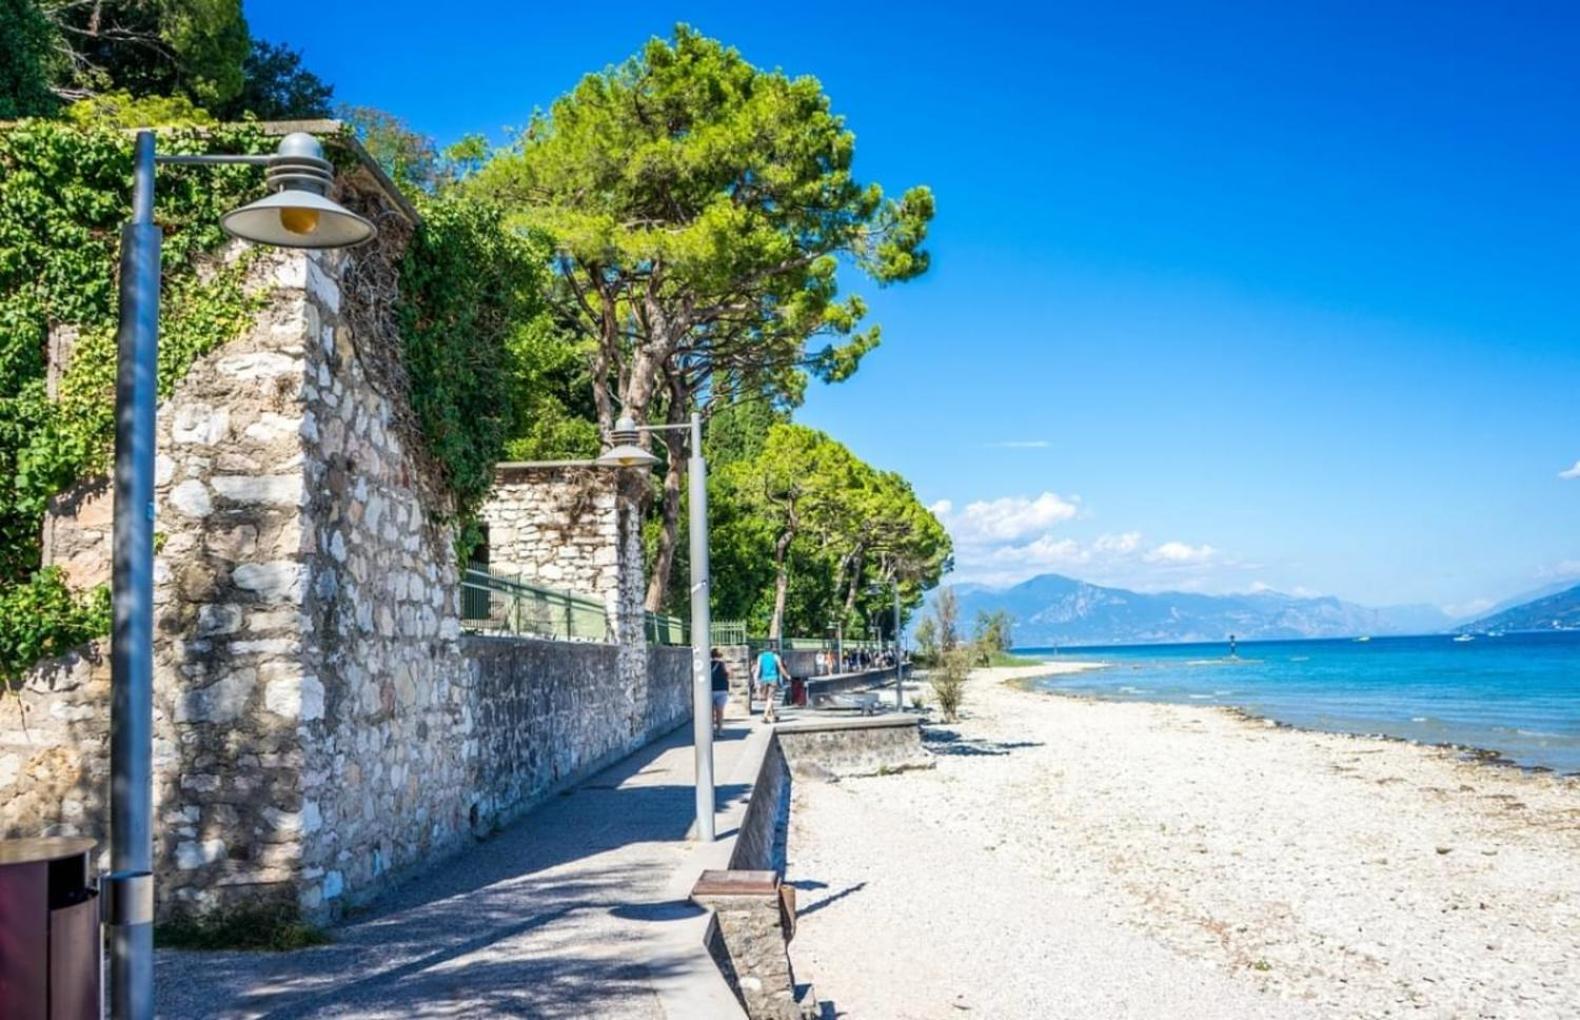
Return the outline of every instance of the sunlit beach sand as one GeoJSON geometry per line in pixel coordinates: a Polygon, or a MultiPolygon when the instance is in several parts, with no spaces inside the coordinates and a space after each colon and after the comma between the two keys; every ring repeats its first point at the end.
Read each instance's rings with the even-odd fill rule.
{"type": "Polygon", "coordinates": [[[844,1015],[909,1017],[982,1016],[1308,1016],[1556,1017],[1580,1015],[1580,781],[1467,762],[1448,749],[1279,728],[1217,707],[1107,702],[1028,691],[1006,681],[1050,674],[1037,667],[973,673],[961,723],[932,729],[935,770],[798,786],[792,820],[790,872],[827,884],[802,894],[808,906],[793,949],[797,963],[844,1015]]]}

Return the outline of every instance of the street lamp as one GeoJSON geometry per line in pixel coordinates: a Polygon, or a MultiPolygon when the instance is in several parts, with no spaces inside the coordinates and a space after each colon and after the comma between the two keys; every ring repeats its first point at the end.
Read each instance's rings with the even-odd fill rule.
{"type": "Polygon", "coordinates": [[[598,458],[596,464],[618,468],[650,467],[659,460],[638,444],[642,433],[690,429],[691,452],[688,464],[689,503],[690,587],[695,769],[695,798],[698,838],[702,843],[715,840],[715,805],[710,665],[711,624],[706,465],[703,457],[700,413],[692,413],[689,424],[653,425],[638,426],[630,416],[622,415],[610,433],[612,447],[598,458]]]}
{"type": "MultiPolygon", "coordinates": [[[[904,672],[903,654],[901,643],[901,599],[898,573],[893,580],[893,650],[896,676],[895,691],[895,711],[904,711],[904,696],[903,692],[904,672]]],[[[878,595],[883,594],[883,587],[874,583],[866,589],[868,594],[878,595]]]]}
{"type": "Polygon", "coordinates": [[[153,220],[156,164],[266,166],[270,196],[222,216],[222,227],[233,236],[265,244],[301,248],[329,248],[359,244],[375,237],[374,224],[326,198],[333,172],[317,140],[303,132],[285,135],[274,155],[156,155],[154,132],[141,130],[134,144],[132,215],[121,236],[115,413],[111,671],[111,872],[102,878],[103,916],[110,940],[109,1004],[114,1020],[147,1020],[153,1016],[152,733],[152,643],[154,482],[158,317],[162,233],[153,220]]]}

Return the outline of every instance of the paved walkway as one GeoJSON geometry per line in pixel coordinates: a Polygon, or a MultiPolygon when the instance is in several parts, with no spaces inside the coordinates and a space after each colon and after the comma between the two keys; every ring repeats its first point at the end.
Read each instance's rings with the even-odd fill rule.
{"type": "MultiPolygon", "coordinates": [[[[159,951],[156,966],[158,1016],[172,1018],[501,1017],[663,1019],[656,987],[696,965],[673,936],[699,913],[674,888],[673,876],[694,849],[685,838],[694,813],[689,725],[531,812],[497,836],[450,859],[380,900],[372,911],[337,929],[333,945],[283,954],[159,951]]],[[[728,782],[757,721],[731,720],[715,750],[719,810],[740,804],[749,787],[728,782]]]]}

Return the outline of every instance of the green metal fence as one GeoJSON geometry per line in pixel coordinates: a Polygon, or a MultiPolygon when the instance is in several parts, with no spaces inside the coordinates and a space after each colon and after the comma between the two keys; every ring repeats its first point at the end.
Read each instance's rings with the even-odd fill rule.
{"type": "Polygon", "coordinates": [[[462,581],[462,628],[470,633],[530,636],[560,640],[604,642],[611,640],[604,604],[595,599],[530,584],[516,578],[494,574],[484,567],[474,566],[466,571],[462,581]]]}
{"type": "Polygon", "coordinates": [[[713,621],[711,628],[711,643],[715,646],[728,646],[748,644],[748,628],[745,621],[713,621]]]}
{"type": "Polygon", "coordinates": [[[649,644],[668,646],[677,646],[689,644],[689,628],[685,621],[678,617],[648,611],[645,615],[645,635],[649,644]]]}

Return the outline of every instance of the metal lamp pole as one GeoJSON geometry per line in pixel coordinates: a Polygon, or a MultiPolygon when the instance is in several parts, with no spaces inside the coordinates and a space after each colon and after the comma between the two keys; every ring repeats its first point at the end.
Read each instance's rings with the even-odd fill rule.
{"type": "Polygon", "coordinates": [[[695,804],[698,841],[711,843],[716,839],[711,682],[711,626],[709,544],[706,478],[700,414],[693,411],[689,424],[637,426],[628,415],[618,420],[609,438],[616,444],[597,459],[597,463],[619,468],[652,466],[658,459],[636,444],[640,434],[685,429],[690,431],[691,450],[688,465],[691,635],[693,691],[693,725],[695,768],[695,804]]]}
{"type": "Polygon", "coordinates": [[[896,711],[903,711],[904,707],[903,681],[904,673],[901,637],[901,606],[899,582],[897,577],[894,583],[894,640],[896,679],[895,694],[895,705],[896,711]]]}
{"type": "Polygon", "coordinates": [[[154,132],[138,131],[134,142],[132,214],[121,235],[115,422],[112,562],[110,872],[101,878],[102,912],[110,953],[108,1000],[113,1020],[150,1020],[153,1016],[152,734],[154,485],[158,326],[162,231],[153,220],[156,164],[163,163],[212,165],[243,164],[269,166],[270,196],[223,216],[222,224],[231,235],[262,243],[306,249],[358,245],[376,235],[372,224],[325,197],[333,173],[316,139],[300,132],[284,136],[275,155],[156,155],[154,132]]]}
{"type": "Polygon", "coordinates": [[[140,131],[135,141],[132,218],[122,230],[116,396],[112,571],[111,708],[111,872],[102,879],[104,920],[110,937],[109,1002],[115,1020],[139,1020],[153,1016],[152,922],[153,916],[152,835],[152,631],[153,503],[159,289],[162,233],[153,220],[155,153],[153,133],[140,131]]]}
{"type": "Polygon", "coordinates": [[[715,838],[715,807],[710,650],[711,640],[710,575],[706,472],[702,449],[701,421],[699,413],[692,413],[690,422],[692,454],[688,464],[689,486],[690,591],[693,674],[695,768],[696,774],[695,797],[699,841],[711,843],[715,838]]]}

